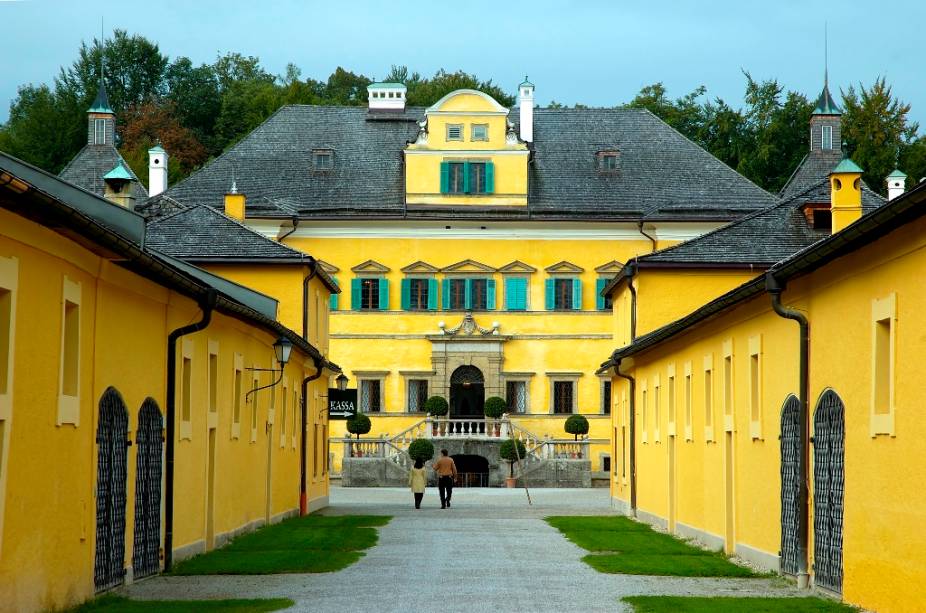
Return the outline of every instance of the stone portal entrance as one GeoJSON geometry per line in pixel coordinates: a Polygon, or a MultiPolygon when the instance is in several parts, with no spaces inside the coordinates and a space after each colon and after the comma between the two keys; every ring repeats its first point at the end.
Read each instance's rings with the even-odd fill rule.
{"type": "Polygon", "coordinates": [[[478,455],[458,454],[451,456],[458,470],[459,480],[459,487],[487,487],[489,482],[489,463],[486,458],[478,455]]]}
{"type": "Polygon", "coordinates": [[[470,365],[459,366],[452,374],[450,389],[450,418],[474,418],[483,417],[483,411],[485,396],[485,381],[482,373],[477,367],[470,365]]]}

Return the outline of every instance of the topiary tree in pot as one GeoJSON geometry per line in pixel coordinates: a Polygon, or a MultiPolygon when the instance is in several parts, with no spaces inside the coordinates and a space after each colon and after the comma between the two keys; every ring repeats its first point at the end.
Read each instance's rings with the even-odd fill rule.
{"type": "Polygon", "coordinates": [[[407,452],[410,458],[415,461],[420,459],[422,462],[426,462],[430,460],[434,457],[435,450],[433,445],[429,440],[420,438],[415,440],[410,444],[407,452]]]}
{"type": "Polygon", "coordinates": [[[514,487],[516,481],[513,475],[513,464],[524,458],[526,454],[526,447],[520,440],[512,439],[508,439],[501,444],[499,452],[501,458],[509,462],[509,476],[506,480],[507,487],[514,487]]]}
{"type": "MultiPolygon", "coordinates": [[[[356,435],[358,440],[359,440],[361,434],[367,434],[371,429],[371,421],[364,413],[357,412],[346,421],[346,428],[349,433],[356,435]]],[[[356,457],[362,457],[362,453],[358,448],[355,453],[356,457]]]]}
{"type": "MultiPolygon", "coordinates": [[[[425,411],[433,417],[438,418],[445,416],[449,410],[449,406],[447,402],[443,397],[437,396],[432,396],[425,401],[425,411]]],[[[437,436],[439,429],[438,420],[433,421],[433,435],[437,436]]],[[[446,427],[444,424],[441,424],[442,429],[446,427]]]]}
{"type": "MultiPolygon", "coordinates": [[[[498,420],[504,413],[507,408],[507,403],[503,398],[496,396],[486,398],[484,405],[484,413],[487,418],[494,420],[494,424],[491,424],[493,432],[496,437],[500,436],[500,423],[498,420]]],[[[488,433],[491,425],[487,423],[486,428],[488,433]]]]}
{"type": "MultiPolygon", "coordinates": [[[[574,440],[578,440],[578,435],[583,435],[588,433],[589,429],[589,421],[582,415],[576,414],[571,416],[565,421],[564,428],[565,432],[570,433],[574,435],[574,440]]],[[[571,457],[575,458],[578,454],[573,452],[571,457]]]]}

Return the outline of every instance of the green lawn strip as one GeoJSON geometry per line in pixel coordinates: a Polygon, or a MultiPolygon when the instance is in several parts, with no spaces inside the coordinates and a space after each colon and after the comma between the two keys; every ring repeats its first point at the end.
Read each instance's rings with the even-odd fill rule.
{"type": "Polygon", "coordinates": [[[625,554],[593,554],[585,556],[581,559],[599,572],[611,574],[706,577],[755,577],[759,576],[749,569],[732,563],[719,554],[707,555],[691,555],[629,553],[625,554]]]}
{"type": "Polygon", "coordinates": [[[310,515],[290,519],[238,537],[225,547],[178,563],[170,573],[176,575],[317,573],[338,571],[354,563],[365,554],[360,551],[375,546],[379,538],[375,526],[385,525],[392,518],[388,516],[328,516],[310,515]]]}
{"type": "Polygon", "coordinates": [[[552,526],[563,532],[581,531],[612,532],[653,532],[649,526],[622,516],[549,516],[544,519],[552,526]]]}
{"type": "Polygon", "coordinates": [[[190,613],[209,612],[236,613],[261,613],[285,609],[295,605],[292,600],[283,598],[273,599],[259,599],[160,601],[137,601],[113,594],[107,594],[70,610],[70,613],[190,613]]]}
{"type": "Polygon", "coordinates": [[[631,604],[634,608],[635,613],[855,613],[857,609],[844,604],[813,597],[789,598],[741,597],[690,597],[668,596],[634,596],[622,598],[624,602],[631,604]]]}
{"type": "Polygon", "coordinates": [[[713,555],[713,553],[690,545],[667,534],[652,532],[634,531],[618,532],[608,531],[596,532],[584,530],[564,533],[566,537],[577,545],[589,551],[596,552],[663,554],[688,555],[713,555]]]}

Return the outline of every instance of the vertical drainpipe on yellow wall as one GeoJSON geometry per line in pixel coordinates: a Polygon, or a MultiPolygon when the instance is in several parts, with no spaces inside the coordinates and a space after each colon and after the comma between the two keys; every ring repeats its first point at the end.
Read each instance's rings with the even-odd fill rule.
{"type": "MultiPolygon", "coordinates": [[[[303,379],[301,389],[302,398],[301,407],[302,429],[300,455],[301,459],[300,466],[300,516],[305,515],[307,511],[307,470],[306,466],[307,452],[307,435],[308,399],[308,384],[320,377],[324,366],[323,361],[317,358],[313,358],[316,371],[312,376],[303,379]]],[[[308,343],[308,301],[310,281],[318,274],[318,263],[315,259],[310,257],[310,273],[303,278],[302,312],[303,316],[302,329],[302,337],[308,343]]],[[[294,219],[294,231],[297,223],[294,219]]]]}
{"type": "Polygon", "coordinates": [[[830,175],[831,199],[832,232],[835,233],[840,231],[857,220],[862,216],[861,186],[861,177],[863,170],[847,157],[844,157],[840,163],[834,168],[830,175]]]}
{"type": "Polygon", "coordinates": [[[795,321],[799,324],[800,335],[799,342],[799,412],[801,451],[798,457],[799,490],[798,535],[798,565],[797,580],[799,588],[805,588],[809,586],[808,559],[809,521],[809,497],[808,486],[810,478],[809,469],[809,439],[810,435],[809,418],[809,323],[804,313],[782,306],[781,295],[785,287],[770,271],[765,274],[766,291],[770,294],[774,311],[781,317],[795,321]]]}
{"type": "Polygon", "coordinates": [[[614,370],[617,376],[626,379],[629,383],[629,443],[630,485],[630,514],[635,517],[637,508],[636,499],[637,488],[636,477],[636,458],[635,427],[636,423],[635,412],[635,380],[633,376],[625,374],[621,372],[621,359],[615,358],[612,353],[612,360],[614,360],[614,370]]]}

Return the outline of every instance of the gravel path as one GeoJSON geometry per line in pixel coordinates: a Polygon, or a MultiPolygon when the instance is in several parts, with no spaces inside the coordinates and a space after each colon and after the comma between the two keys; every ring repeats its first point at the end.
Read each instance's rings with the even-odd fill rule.
{"type": "Polygon", "coordinates": [[[415,512],[408,491],[390,488],[352,489],[334,487],[330,506],[323,514],[390,514],[395,518],[380,530],[379,544],[354,565],[337,573],[257,576],[154,577],[125,588],[122,592],[135,599],[186,599],[290,597],[297,605],[289,611],[344,612],[487,611],[622,611],[622,596],[641,594],[694,595],[744,595],[795,596],[806,595],[778,579],[717,579],[656,577],[600,574],[579,560],[586,552],[568,541],[541,519],[554,514],[611,514],[607,490],[533,490],[533,506],[528,507],[523,490],[487,489],[456,490],[452,509],[440,510],[435,491],[428,490],[423,509],[415,512]]]}

